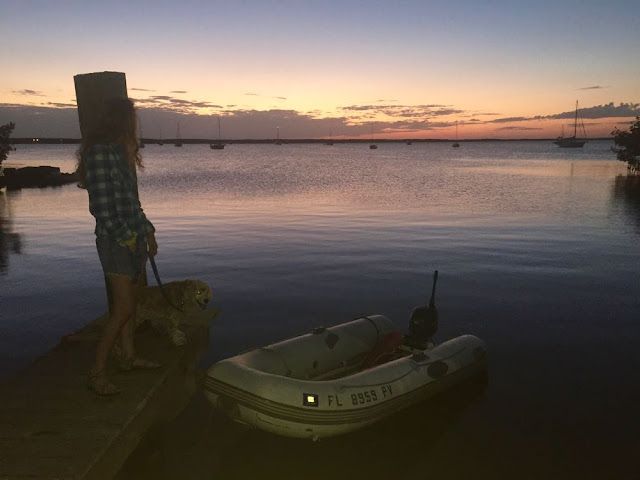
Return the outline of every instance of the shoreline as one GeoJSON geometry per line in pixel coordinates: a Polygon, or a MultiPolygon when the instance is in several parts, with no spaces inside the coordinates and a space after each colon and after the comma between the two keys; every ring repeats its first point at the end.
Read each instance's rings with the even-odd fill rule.
{"type": "Polygon", "coordinates": [[[62,174],[59,167],[45,166],[27,166],[18,168],[10,167],[3,167],[0,171],[0,188],[7,188],[7,190],[16,190],[24,188],[39,188],[56,187],[76,182],[78,178],[76,172],[62,174]]]}
{"type": "MultiPolygon", "coordinates": [[[[419,143],[449,143],[456,142],[461,143],[484,142],[535,142],[546,141],[551,142],[557,138],[535,138],[497,139],[491,138],[469,139],[419,139],[415,138],[397,139],[332,139],[333,144],[359,144],[382,143],[405,143],[408,141],[419,143]]],[[[80,144],[81,139],[73,138],[38,138],[30,137],[28,138],[15,138],[11,139],[11,144],[16,145],[34,145],[43,144],[47,145],[56,144],[80,144]]],[[[275,139],[223,139],[219,141],[225,145],[240,144],[275,144],[275,139]]],[[[281,144],[324,144],[329,140],[325,138],[318,139],[280,139],[281,144]]],[[[219,140],[194,138],[196,139],[181,139],[182,144],[206,144],[217,143],[219,140]]],[[[141,138],[142,142],[146,145],[158,145],[161,140],[152,138],[141,138]]],[[[176,143],[176,139],[162,139],[163,145],[172,146],[176,143]]],[[[586,140],[588,141],[603,141],[601,140],[613,141],[613,137],[599,137],[586,140]]]]}

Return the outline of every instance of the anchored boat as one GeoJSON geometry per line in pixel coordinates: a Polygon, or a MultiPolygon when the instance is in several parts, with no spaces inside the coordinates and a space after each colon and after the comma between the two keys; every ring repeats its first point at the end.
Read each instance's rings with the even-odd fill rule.
{"type": "Polygon", "coordinates": [[[437,311],[433,301],[437,276],[436,270],[430,305],[414,309],[411,316],[408,336],[399,332],[391,320],[381,315],[367,316],[328,328],[317,328],[310,333],[257,349],[217,362],[206,371],[205,394],[214,407],[221,409],[234,420],[283,436],[316,440],[355,431],[426,399],[486,369],[486,347],[483,341],[472,335],[464,335],[437,345],[430,340],[437,327],[437,311]]]}
{"type": "Polygon", "coordinates": [[[220,121],[220,117],[218,114],[218,139],[217,143],[211,143],[210,146],[211,149],[220,149],[220,150],[224,149],[225,145],[221,141],[221,132],[220,121]]]}
{"type": "Polygon", "coordinates": [[[586,136],[586,132],[583,121],[581,117],[580,118],[581,131],[583,136],[582,138],[578,137],[578,126],[579,116],[578,101],[576,101],[576,106],[574,124],[574,129],[573,136],[567,137],[564,136],[564,125],[562,131],[562,135],[556,139],[553,143],[560,147],[567,148],[579,148],[583,147],[587,140],[586,136]]]}

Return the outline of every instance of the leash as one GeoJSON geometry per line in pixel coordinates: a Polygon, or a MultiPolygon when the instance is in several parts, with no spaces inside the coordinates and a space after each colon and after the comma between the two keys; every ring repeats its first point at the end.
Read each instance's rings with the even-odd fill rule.
{"type": "Polygon", "coordinates": [[[174,305],[166,293],[163,287],[154,258],[152,256],[148,256],[155,278],[158,285],[160,289],[161,293],[164,298],[169,304],[171,307],[180,312],[184,313],[183,310],[174,305]]]}

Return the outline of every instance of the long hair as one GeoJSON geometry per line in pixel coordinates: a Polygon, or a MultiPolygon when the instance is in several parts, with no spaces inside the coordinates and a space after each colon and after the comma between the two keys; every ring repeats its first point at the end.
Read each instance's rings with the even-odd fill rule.
{"type": "Polygon", "coordinates": [[[76,154],[78,183],[79,188],[86,188],[86,154],[93,145],[114,143],[123,146],[129,167],[135,176],[136,167],[142,169],[143,165],[137,137],[137,115],[132,99],[116,98],[105,100],[103,110],[96,123],[83,137],[81,144],[76,154]]]}

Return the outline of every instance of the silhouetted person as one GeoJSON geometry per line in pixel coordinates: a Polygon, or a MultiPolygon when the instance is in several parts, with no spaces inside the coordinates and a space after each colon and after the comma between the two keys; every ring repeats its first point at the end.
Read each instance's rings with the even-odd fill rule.
{"type": "Polygon", "coordinates": [[[81,146],[77,153],[79,186],[87,189],[89,196],[89,210],[96,220],[95,232],[98,255],[106,278],[107,292],[110,303],[109,316],[96,349],[95,363],[89,373],[89,386],[97,395],[115,395],[121,390],[109,381],[106,370],[108,356],[112,352],[121,369],[158,368],[161,364],[135,356],[133,336],[137,291],[143,277],[147,255],[156,256],[157,246],[154,234],[155,229],[142,210],[138,194],[136,169],[143,167],[136,134],[137,118],[133,102],[128,99],[112,99],[105,102],[103,111],[97,124],[83,137],[81,146]]]}

